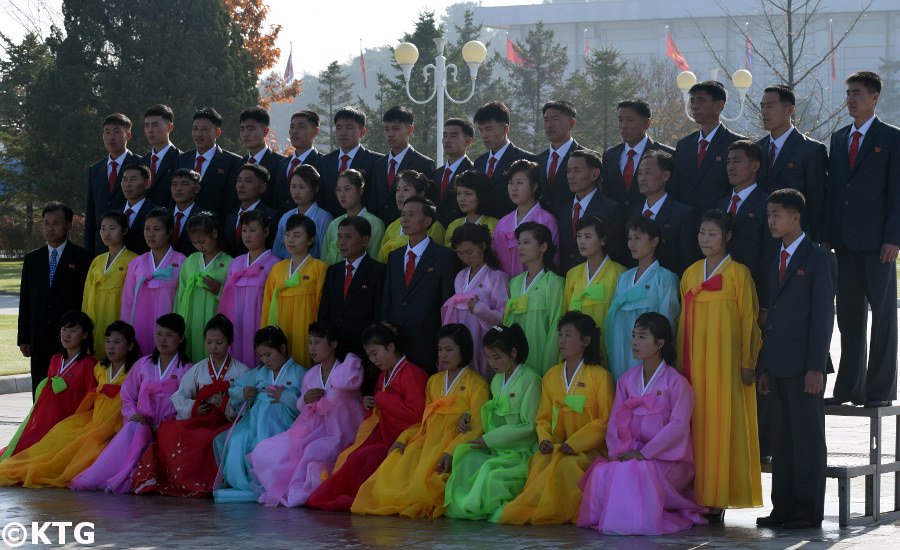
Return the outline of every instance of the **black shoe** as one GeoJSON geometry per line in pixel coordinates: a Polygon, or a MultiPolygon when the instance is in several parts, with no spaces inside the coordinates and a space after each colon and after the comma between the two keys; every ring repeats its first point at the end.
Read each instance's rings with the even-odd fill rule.
{"type": "Polygon", "coordinates": [[[759,527],[780,527],[785,522],[782,519],[774,517],[770,515],[771,516],[759,517],[756,520],[756,525],[759,527]]]}
{"type": "Polygon", "coordinates": [[[784,529],[814,529],[821,528],[821,521],[817,522],[813,522],[804,520],[790,520],[782,522],[781,526],[784,529]]]}
{"type": "Polygon", "coordinates": [[[850,402],[850,401],[840,397],[834,397],[824,398],[824,404],[827,406],[844,405],[850,402]]]}
{"type": "Polygon", "coordinates": [[[765,455],[760,457],[760,462],[763,464],[771,464],[773,460],[773,459],[772,455],[765,455]]]}
{"type": "Polygon", "coordinates": [[[724,518],[725,510],[718,508],[709,508],[708,514],[705,514],[707,519],[710,524],[720,524],[724,523],[724,518]]]}
{"type": "Polygon", "coordinates": [[[866,408],[888,407],[892,405],[892,401],[888,400],[866,400],[863,406],[866,408]]]}

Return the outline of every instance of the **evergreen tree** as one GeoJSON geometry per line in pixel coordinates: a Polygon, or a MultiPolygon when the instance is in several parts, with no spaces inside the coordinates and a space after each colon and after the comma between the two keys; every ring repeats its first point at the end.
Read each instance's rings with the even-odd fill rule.
{"type": "Polygon", "coordinates": [[[318,76],[318,103],[312,104],[308,107],[319,114],[321,120],[319,139],[323,144],[327,142],[332,150],[336,147],[333,117],[335,112],[342,107],[348,105],[352,100],[352,85],[349,81],[343,67],[336,61],[332,61],[318,76]]]}

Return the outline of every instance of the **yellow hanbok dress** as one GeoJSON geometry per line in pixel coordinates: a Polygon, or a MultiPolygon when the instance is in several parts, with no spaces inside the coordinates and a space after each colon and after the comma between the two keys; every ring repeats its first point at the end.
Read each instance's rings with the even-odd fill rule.
{"type": "MultiPolygon", "coordinates": [[[[464,216],[454,220],[447,226],[444,239],[444,245],[449,248],[452,248],[451,242],[454,231],[465,223],[467,218],[464,216]]],[[[487,226],[492,236],[495,228],[498,222],[498,219],[490,216],[482,215],[474,223],[487,226]]]]}
{"type": "Polygon", "coordinates": [[[291,275],[291,259],[284,260],[272,267],[265,285],[260,326],[276,325],[282,329],[287,337],[289,346],[289,352],[297,363],[307,368],[312,365],[308,347],[308,327],[317,317],[327,267],[325,263],[308,255],[291,275]]]}
{"type": "Polygon", "coordinates": [[[69,481],[91,465],[123,424],[119,388],[126,378],[126,372],[112,373],[109,368],[97,363],[92,371],[98,384],[96,390],[85,396],[75,413],[57,424],[39,441],[27,449],[3,461],[0,465],[0,485],[6,486],[19,484],[30,488],[53,487],[65,487],[69,481]]]}
{"type": "MultiPolygon", "coordinates": [[[[402,247],[407,247],[409,240],[409,236],[402,233],[401,221],[399,218],[388,226],[385,232],[378,255],[377,260],[382,263],[386,263],[390,252],[402,247]]],[[[445,230],[443,225],[439,221],[434,221],[426,234],[437,244],[443,244],[445,239],[445,230]]]]}
{"type": "Polygon", "coordinates": [[[755,369],[757,355],[761,345],[761,333],[757,324],[758,300],[749,269],[727,257],[714,272],[705,278],[705,260],[697,261],[686,270],[681,281],[683,305],[678,327],[677,348],[679,370],[690,380],[695,395],[692,428],[696,474],[695,489],[697,502],[704,506],[719,508],[735,508],[761,506],[762,500],[755,385],[743,386],[741,379],[741,368],[755,369]]]}
{"type": "Polygon", "coordinates": [[[439,372],[429,378],[426,389],[426,405],[421,422],[405,430],[396,440],[407,445],[402,453],[398,450],[392,451],[375,472],[360,488],[351,508],[352,513],[378,515],[400,515],[415,518],[425,517],[434,518],[444,514],[445,487],[449,474],[438,474],[436,467],[443,454],[452,455],[458,445],[475,440],[482,435],[480,409],[490,396],[487,381],[476,371],[466,366],[453,381],[448,380],[447,371],[439,372]],[[464,413],[470,413],[472,430],[465,433],[458,433],[458,423],[464,413]]]}
{"type": "Polygon", "coordinates": [[[577,521],[582,494],[578,484],[584,472],[599,455],[607,456],[605,437],[614,395],[614,378],[604,367],[581,363],[570,380],[565,379],[565,363],[550,368],[543,378],[541,402],[536,419],[537,442],[548,440],[554,444],[552,454],[543,454],[539,449],[532,457],[529,464],[528,477],[522,493],[503,507],[497,517],[500,524],[550,524],[573,523],[577,521]],[[571,455],[563,453],[559,447],[566,442],[577,454],[571,455]]]}
{"type": "Polygon", "coordinates": [[[587,262],[578,265],[569,270],[566,275],[564,301],[566,311],[580,311],[588,315],[593,319],[600,330],[600,342],[601,364],[608,368],[609,364],[605,341],[605,327],[606,317],[615,292],[619,276],[627,269],[623,266],[613,261],[607,256],[591,279],[588,273],[587,262]]]}
{"type": "MultiPolygon", "coordinates": [[[[94,357],[100,360],[105,358],[105,331],[108,325],[120,318],[122,293],[129,264],[138,255],[123,247],[107,269],[108,252],[97,256],[92,262],[85,281],[82,307],[82,311],[88,315],[94,323],[94,357]]],[[[147,353],[152,350],[142,350],[147,353]]]]}

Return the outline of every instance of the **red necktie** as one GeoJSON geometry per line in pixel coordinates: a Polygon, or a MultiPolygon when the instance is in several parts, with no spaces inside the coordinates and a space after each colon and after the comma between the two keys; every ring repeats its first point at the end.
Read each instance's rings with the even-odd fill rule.
{"type": "Polygon", "coordinates": [[[627,154],[628,158],[624,167],[623,173],[623,177],[624,185],[626,192],[630,190],[634,174],[634,156],[636,155],[636,151],[634,149],[630,149],[627,154]]]}
{"type": "Polygon", "coordinates": [[[490,179],[493,175],[496,162],[496,157],[492,156],[489,160],[489,164],[488,169],[486,174],[490,179]]]}
{"type": "Polygon", "coordinates": [[[159,159],[158,155],[154,154],[151,159],[151,164],[150,168],[151,172],[151,178],[150,185],[152,186],[156,179],[156,173],[159,159]]]}
{"type": "Polygon", "coordinates": [[[174,228],[171,239],[171,243],[176,246],[179,242],[181,229],[182,225],[182,220],[185,215],[182,211],[175,214],[175,221],[174,228]]]}
{"type": "Polygon", "coordinates": [[[440,186],[440,196],[442,200],[445,198],[445,195],[449,186],[450,178],[453,173],[451,169],[447,167],[444,172],[442,180],[440,186]]]}
{"type": "Polygon", "coordinates": [[[781,251],[779,270],[779,283],[783,282],[784,277],[788,260],[790,256],[786,249],[781,251]]]}
{"type": "Polygon", "coordinates": [[[242,224],[241,222],[244,215],[249,211],[241,210],[240,209],[235,230],[235,238],[237,242],[242,242],[242,224]]]}
{"type": "Polygon", "coordinates": [[[728,210],[728,214],[735,216],[737,212],[738,207],[738,203],[740,200],[740,195],[734,194],[731,199],[730,205],[728,210]]]}
{"type": "Polygon", "coordinates": [[[124,212],[125,216],[129,218],[130,218],[134,211],[133,209],[129,207],[124,212]]]}
{"type": "Polygon", "coordinates": [[[346,300],[352,281],[353,273],[353,268],[352,264],[348,263],[346,265],[346,271],[344,283],[343,288],[343,295],[346,300]]]}
{"type": "Polygon", "coordinates": [[[852,135],[852,139],[849,150],[849,163],[850,171],[854,169],[859,149],[859,141],[862,135],[859,131],[855,131],[852,135]]]}
{"type": "Polygon", "coordinates": [[[115,161],[111,161],[109,165],[110,167],[108,178],[108,182],[109,192],[112,193],[115,188],[117,180],[117,169],[118,165],[115,161]]]}
{"type": "Polygon", "coordinates": [[[580,218],[581,209],[581,205],[579,202],[575,202],[573,209],[572,228],[572,233],[574,238],[577,234],[577,224],[580,218]]]}
{"type": "Polygon", "coordinates": [[[559,155],[555,150],[552,154],[552,159],[548,171],[547,178],[549,186],[552,189],[554,185],[558,166],[559,155]]]}
{"type": "Polygon", "coordinates": [[[410,285],[415,269],[415,262],[416,254],[411,250],[407,252],[407,260],[405,268],[405,284],[407,287],[410,285]]]}
{"type": "Polygon", "coordinates": [[[339,174],[341,174],[348,169],[349,166],[350,156],[345,154],[341,156],[341,163],[339,169],[339,174]]]}
{"type": "Polygon", "coordinates": [[[257,161],[256,160],[254,156],[249,156],[248,163],[249,164],[256,164],[257,161]]]}
{"type": "Polygon", "coordinates": [[[652,210],[648,208],[643,213],[643,217],[648,218],[652,218],[652,210]]]}
{"type": "Polygon", "coordinates": [[[287,177],[288,175],[288,180],[290,180],[297,167],[300,163],[301,162],[299,158],[295,157],[294,157],[291,162],[289,167],[288,170],[287,177]]]}
{"type": "Polygon", "coordinates": [[[701,167],[706,153],[709,142],[705,139],[701,139],[699,143],[699,149],[696,161],[696,166],[698,170],[701,167]]]}
{"type": "Polygon", "coordinates": [[[768,166],[770,169],[773,167],[776,157],[778,149],[776,145],[773,140],[770,147],[768,159],[768,166]]]}
{"type": "Polygon", "coordinates": [[[387,184],[389,192],[392,188],[396,177],[396,167],[397,163],[395,159],[391,159],[390,164],[389,171],[387,177],[387,184]]]}
{"type": "Polygon", "coordinates": [[[202,156],[197,156],[195,164],[194,171],[202,175],[202,167],[206,159],[202,156]]]}

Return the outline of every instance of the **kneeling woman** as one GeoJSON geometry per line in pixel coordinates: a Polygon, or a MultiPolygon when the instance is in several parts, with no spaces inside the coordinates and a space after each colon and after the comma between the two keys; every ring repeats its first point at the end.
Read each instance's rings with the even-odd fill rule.
{"type": "Polygon", "coordinates": [[[641,315],[635,322],[632,338],[632,348],[635,359],[641,363],[631,368],[619,379],[606,437],[609,459],[599,457],[586,473],[581,483],[584,492],[578,522],[579,526],[593,528],[607,534],[631,535],[636,534],[653,535],[674,533],[707,522],[704,516],[705,509],[696,504],[693,488],[694,466],[690,425],[694,401],[691,385],[672,365],[675,361],[674,339],[669,320],[659,313],[649,312],[641,315]]]}

